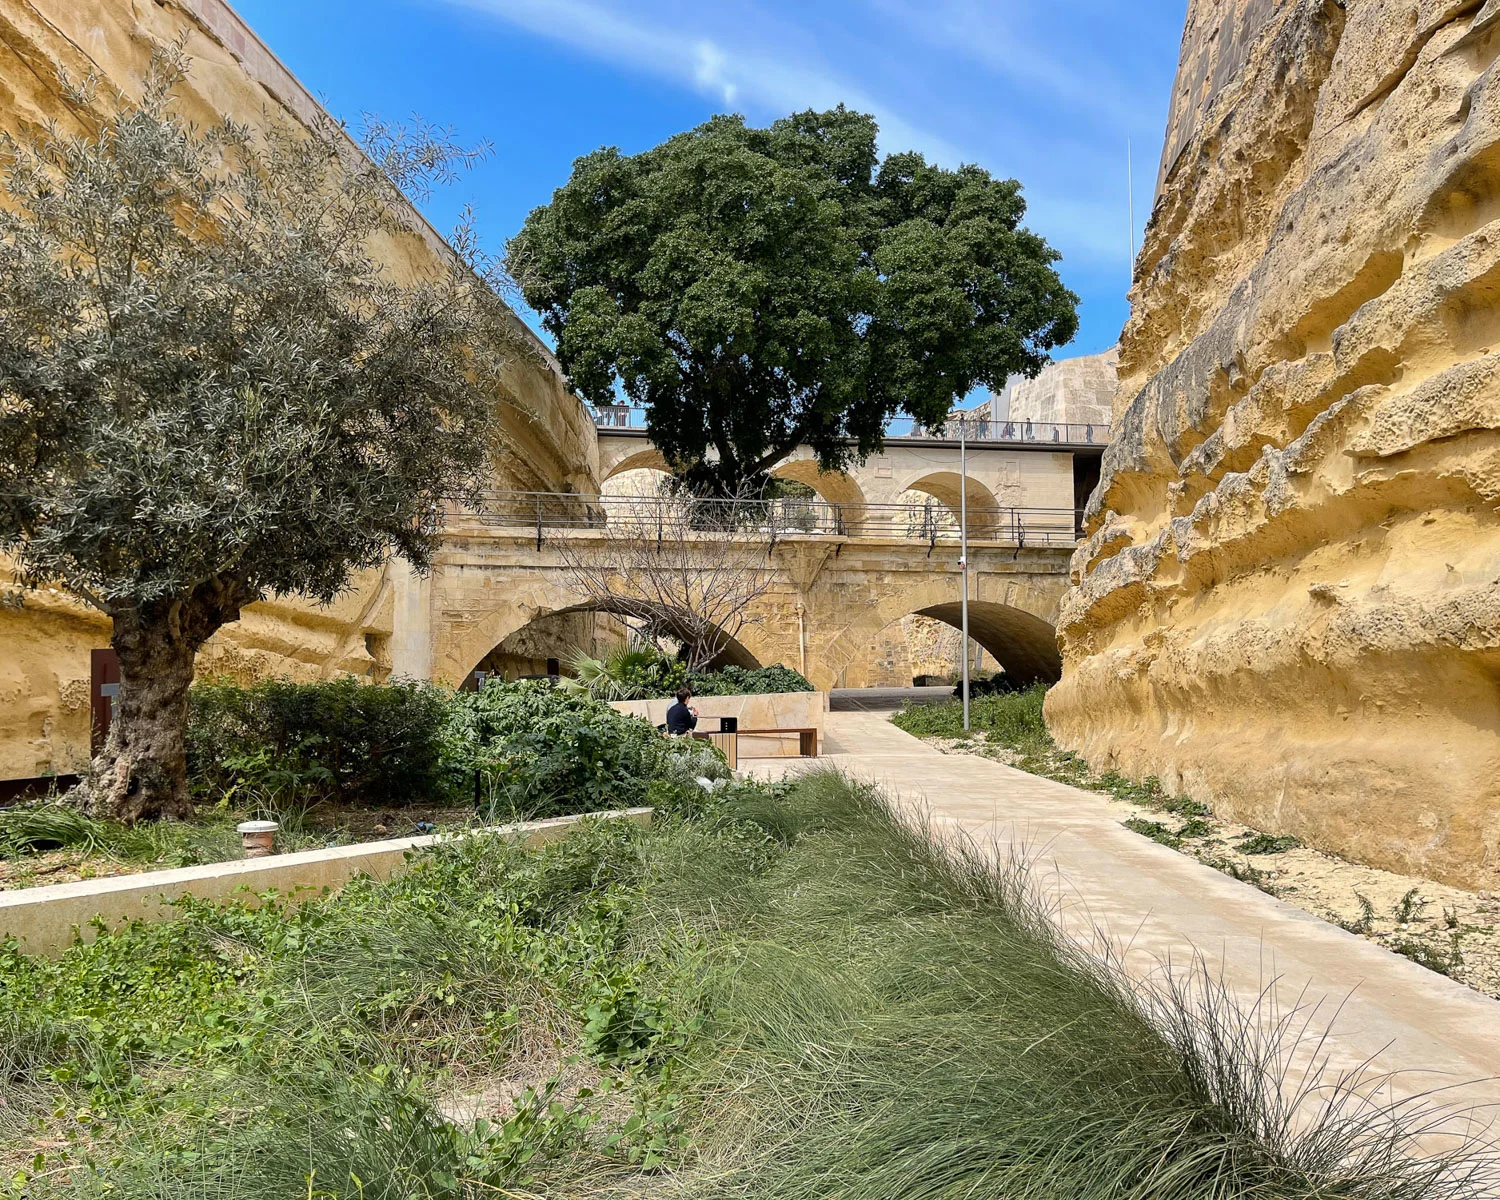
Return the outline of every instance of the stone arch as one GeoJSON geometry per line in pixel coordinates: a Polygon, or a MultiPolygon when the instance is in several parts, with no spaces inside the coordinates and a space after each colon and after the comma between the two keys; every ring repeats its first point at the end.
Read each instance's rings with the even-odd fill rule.
{"type": "MultiPolygon", "coordinates": [[[[1061,677],[1062,664],[1054,625],[1022,609],[994,602],[971,601],[969,608],[969,635],[1005,668],[1006,675],[1021,684],[1041,682],[1051,685],[1061,677]]],[[[918,615],[932,618],[961,629],[961,605],[959,601],[951,601],[914,611],[918,615]]]]}
{"type": "Polygon", "coordinates": [[[656,496],[665,493],[664,483],[672,478],[669,473],[653,465],[631,467],[617,471],[604,481],[599,494],[606,496],[629,497],[656,496]]]}
{"type": "MultiPolygon", "coordinates": [[[[970,634],[1018,683],[1055,682],[1062,673],[1055,626],[1064,581],[1053,588],[1041,588],[1016,577],[987,576],[977,580],[970,604],[970,634]]],[[[933,618],[960,629],[960,580],[955,573],[926,579],[906,588],[899,588],[874,605],[867,606],[819,654],[825,667],[821,674],[835,678],[859,655],[873,646],[886,627],[911,613],[933,618]]]]}
{"type": "Polygon", "coordinates": [[[857,536],[863,525],[867,501],[862,488],[850,475],[842,471],[822,471],[814,458],[787,458],[773,467],[768,473],[774,477],[800,483],[812,488],[823,500],[837,508],[842,518],[845,532],[851,536],[857,536]]]}
{"type": "MultiPolygon", "coordinates": [[[[633,615],[623,603],[583,598],[565,588],[545,583],[530,593],[530,603],[514,603],[492,613],[462,632],[455,634],[437,658],[437,676],[456,686],[468,677],[480,662],[509,637],[537,620],[585,612],[608,613],[617,616],[633,615]]],[[[731,637],[711,666],[733,665],[754,668],[762,665],[758,657],[739,640],[731,637]]],[[[678,636],[673,626],[685,627],[685,623],[667,607],[658,607],[664,628],[678,636]]]]}
{"type": "Polygon", "coordinates": [[[601,482],[605,482],[627,471],[643,469],[670,473],[670,467],[661,452],[652,444],[632,439],[632,444],[636,449],[628,448],[618,451],[607,452],[601,446],[601,482]]]}
{"type": "MultiPolygon", "coordinates": [[[[1001,533],[1000,504],[993,491],[971,474],[967,476],[967,501],[970,537],[993,540],[1001,533]]],[[[904,484],[897,495],[909,491],[919,491],[931,496],[950,509],[956,520],[961,508],[961,487],[966,477],[955,471],[937,471],[922,475],[904,484]]]]}

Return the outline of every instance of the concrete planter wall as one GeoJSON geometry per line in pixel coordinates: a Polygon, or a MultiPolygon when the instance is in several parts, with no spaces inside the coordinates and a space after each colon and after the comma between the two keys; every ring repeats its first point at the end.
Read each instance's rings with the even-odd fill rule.
{"type": "MultiPolygon", "coordinates": [[[[384,880],[404,869],[408,853],[468,834],[437,834],[161,871],[0,892],[0,936],[14,936],[28,953],[54,953],[70,945],[78,932],[91,939],[90,923],[98,916],[110,927],[130,918],[169,919],[174,910],[163,902],[188,895],[206,899],[224,899],[243,889],[251,896],[271,889],[300,900],[340,886],[358,874],[384,880]]],[[[588,816],[650,824],[651,810],[647,807],[497,826],[487,830],[534,847],[560,839],[588,816]]]]}
{"type": "MultiPolygon", "coordinates": [[[[718,730],[718,718],[726,716],[737,717],[741,729],[783,729],[816,728],[821,744],[828,704],[826,691],[695,697],[690,703],[699,711],[699,731],[714,732],[718,730]]],[[[739,740],[739,756],[744,757],[795,757],[800,753],[797,737],[747,737],[742,734],[739,740]]],[[[611,706],[620,712],[643,717],[654,725],[665,723],[667,709],[676,701],[671,699],[612,702],[611,706]]]]}

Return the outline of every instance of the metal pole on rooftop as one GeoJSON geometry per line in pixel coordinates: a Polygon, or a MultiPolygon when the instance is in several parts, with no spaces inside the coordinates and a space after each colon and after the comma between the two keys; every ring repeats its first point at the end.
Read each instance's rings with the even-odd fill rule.
{"type": "Polygon", "coordinates": [[[962,575],[961,628],[962,644],[962,681],[963,727],[966,732],[970,730],[970,686],[969,621],[968,616],[969,588],[967,554],[966,482],[967,478],[965,420],[961,414],[959,420],[961,460],[960,483],[960,532],[961,546],[960,567],[962,575]]]}

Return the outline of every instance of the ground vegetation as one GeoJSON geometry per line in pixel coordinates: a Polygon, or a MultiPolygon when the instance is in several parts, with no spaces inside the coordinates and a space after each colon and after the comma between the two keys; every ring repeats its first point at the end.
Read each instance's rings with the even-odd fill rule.
{"type": "Polygon", "coordinates": [[[478,837],[435,847],[392,882],[354,881],[339,894],[293,908],[277,897],[223,904],[183,903],[170,923],[129,925],[47,959],[0,947],[0,1050],[7,1193],[32,1200],[105,1196],[444,1200],[461,1197],[1030,1197],[1075,1200],[1349,1197],[1418,1200],[1485,1195],[1493,1174],[1481,1163],[1407,1156],[1424,1114],[1358,1109],[1345,1089],[1278,1099],[1278,1048],[1240,1021],[1220,994],[1142,993],[1068,947],[1026,897],[1024,879],[906,824],[875,793],[824,773],[781,786],[723,783],[647,828],[606,821],[537,852],[478,837]]]}
{"type": "Polygon", "coordinates": [[[442,831],[456,832],[482,824],[651,805],[668,811],[698,790],[697,778],[717,778],[726,772],[722,758],[706,742],[664,738],[645,721],[621,714],[583,693],[563,691],[541,682],[490,681],[481,692],[458,692],[416,682],[369,686],[353,679],[309,684],[270,679],[246,688],[224,681],[196,685],[191,694],[189,780],[198,802],[190,819],[129,823],[86,815],[54,798],[0,810],[0,889],[235,859],[244,853],[234,825],[248,818],[278,821],[277,847],[284,852],[442,831]]]}

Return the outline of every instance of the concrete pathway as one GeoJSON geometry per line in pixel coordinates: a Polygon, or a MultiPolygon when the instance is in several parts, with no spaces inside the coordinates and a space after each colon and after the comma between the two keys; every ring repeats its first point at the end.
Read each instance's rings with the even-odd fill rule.
{"type": "MultiPolygon", "coordinates": [[[[1368,1064],[1385,1081],[1365,1093],[1397,1099],[1442,1089],[1435,1099],[1455,1107],[1494,1106],[1474,1114],[1479,1126],[1500,1126],[1500,1003],[1126,829],[1100,796],[971,755],[942,753],[891,725],[887,713],[834,711],[828,714],[822,761],[878,784],[906,805],[926,810],[937,827],[956,830],[1003,855],[1022,854],[1069,937],[1096,953],[1106,937],[1132,977],[1160,977],[1165,965],[1180,977],[1196,954],[1248,1010],[1265,991],[1275,1000],[1258,1011],[1263,1024],[1300,1006],[1296,1027],[1308,1022],[1289,1078],[1303,1079],[1318,1038],[1332,1024],[1332,1034],[1323,1045],[1324,1077],[1368,1064]]],[[[764,778],[803,768],[813,760],[744,760],[741,767],[764,778]]]]}

